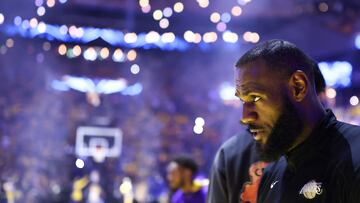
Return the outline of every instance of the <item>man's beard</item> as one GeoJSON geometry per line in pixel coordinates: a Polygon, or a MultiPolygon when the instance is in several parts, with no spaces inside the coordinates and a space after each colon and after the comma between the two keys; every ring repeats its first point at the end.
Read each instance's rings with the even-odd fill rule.
{"type": "Polygon", "coordinates": [[[262,144],[258,142],[256,144],[257,151],[261,160],[269,162],[276,161],[290,149],[295,142],[299,135],[303,131],[304,125],[300,118],[300,117],[294,105],[292,104],[287,96],[284,96],[284,106],[283,111],[280,115],[265,144],[262,144]]]}

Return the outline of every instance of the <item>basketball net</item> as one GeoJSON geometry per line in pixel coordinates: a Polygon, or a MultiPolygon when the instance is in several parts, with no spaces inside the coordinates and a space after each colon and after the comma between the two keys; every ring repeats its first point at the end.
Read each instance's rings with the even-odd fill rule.
{"type": "Polygon", "coordinates": [[[103,163],[108,153],[108,148],[106,148],[101,146],[97,146],[90,149],[90,150],[93,158],[95,162],[99,163],[103,163]]]}

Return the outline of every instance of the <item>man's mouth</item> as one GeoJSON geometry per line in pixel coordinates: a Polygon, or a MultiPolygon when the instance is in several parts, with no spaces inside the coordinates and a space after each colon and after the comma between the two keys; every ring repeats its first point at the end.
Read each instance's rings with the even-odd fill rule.
{"type": "Polygon", "coordinates": [[[249,129],[248,131],[252,134],[253,138],[257,141],[260,141],[261,140],[263,136],[262,135],[264,134],[265,130],[263,129],[249,129]]]}

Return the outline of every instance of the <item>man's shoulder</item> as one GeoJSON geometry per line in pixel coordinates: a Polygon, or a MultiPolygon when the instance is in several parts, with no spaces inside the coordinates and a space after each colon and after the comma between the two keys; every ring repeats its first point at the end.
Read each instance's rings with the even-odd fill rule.
{"type": "Polygon", "coordinates": [[[340,121],[336,123],[336,130],[340,137],[344,139],[344,146],[346,147],[341,148],[339,147],[341,142],[341,140],[337,140],[334,144],[334,148],[337,149],[341,150],[341,157],[343,160],[347,160],[351,161],[355,168],[356,167],[360,167],[360,126],[358,126],[342,122],[340,122],[340,121]],[[344,159],[346,155],[350,159],[344,159]]]}
{"type": "Polygon", "coordinates": [[[350,199],[360,199],[360,126],[353,125],[348,123],[337,121],[333,128],[331,129],[335,139],[332,140],[331,149],[332,164],[330,166],[334,170],[333,174],[333,178],[339,183],[337,186],[347,188],[346,194],[350,196],[350,199]]]}
{"type": "Polygon", "coordinates": [[[347,140],[351,141],[355,141],[351,144],[360,144],[359,142],[360,140],[360,126],[355,125],[339,121],[336,124],[337,131],[344,136],[347,140]]]}
{"type": "Polygon", "coordinates": [[[244,156],[248,156],[247,157],[248,160],[257,159],[257,157],[255,149],[255,143],[253,139],[250,134],[246,131],[243,131],[231,137],[223,143],[217,152],[215,156],[214,165],[215,168],[223,168],[223,169],[227,168],[227,170],[232,167],[239,165],[244,156]]]}
{"type": "Polygon", "coordinates": [[[243,131],[231,137],[222,144],[219,150],[219,151],[223,151],[229,154],[236,154],[240,151],[244,150],[248,148],[255,143],[253,139],[250,134],[246,131],[243,131]]]}

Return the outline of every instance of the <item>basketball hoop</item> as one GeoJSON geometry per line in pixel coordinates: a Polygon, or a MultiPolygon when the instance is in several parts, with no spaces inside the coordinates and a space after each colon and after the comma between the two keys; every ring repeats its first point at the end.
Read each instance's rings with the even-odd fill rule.
{"type": "Polygon", "coordinates": [[[92,157],[96,163],[103,163],[107,157],[119,157],[121,150],[122,135],[122,131],[118,128],[109,128],[97,127],[85,126],[81,126],[77,128],[76,147],[76,155],[80,157],[92,157]]]}

